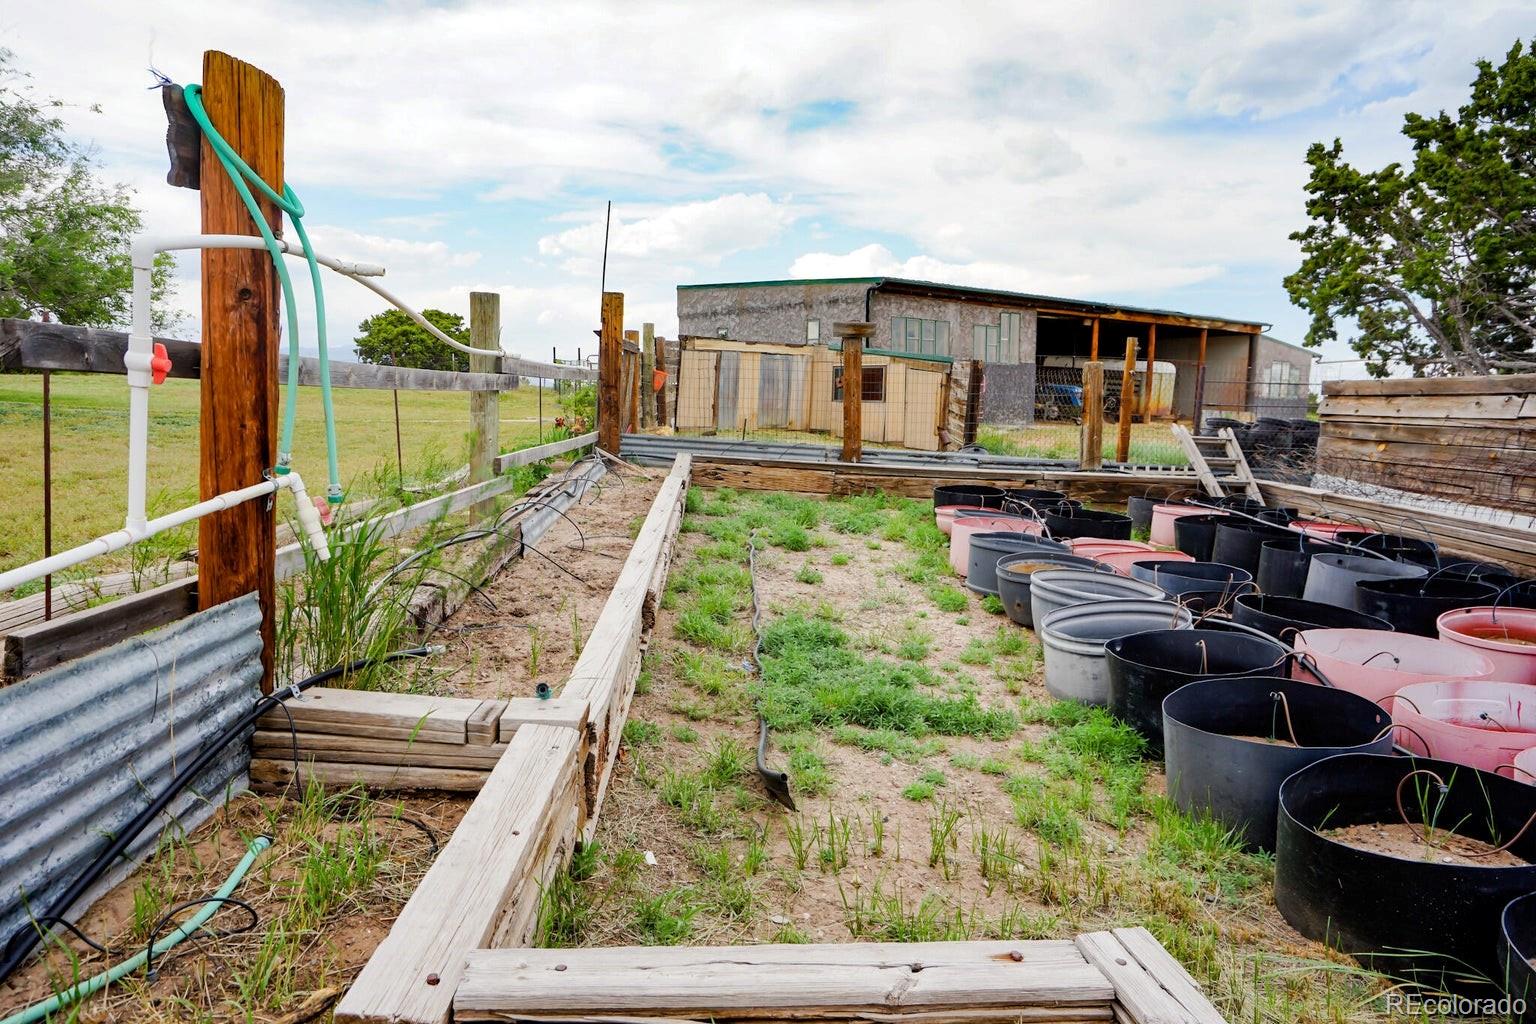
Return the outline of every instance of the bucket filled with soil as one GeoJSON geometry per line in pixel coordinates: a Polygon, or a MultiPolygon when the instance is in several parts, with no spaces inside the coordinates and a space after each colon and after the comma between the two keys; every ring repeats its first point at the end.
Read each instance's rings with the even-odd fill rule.
{"type": "Polygon", "coordinates": [[[1397,745],[1411,752],[1492,772],[1516,762],[1519,755],[1536,744],[1536,689],[1527,684],[1492,681],[1423,682],[1398,689],[1391,701],[1393,720],[1403,727],[1394,735],[1397,745]]]}
{"type": "Polygon", "coordinates": [[[1180,810],[1197,815],[1209,815],[1237,834],[1248,850],[1274,850],[1280,784],[1290,775],[1312,763],[1342,753],[1391,753],[1390,717],[1377,705],[1356,695],[1276,676],[1216,679],[1193,682],[1169,694],[1163,702],[1164,757],[1169,797],[1180,810]]]}
{"type": "Polygon", "coordinates": [[[1062,551],[1041,550],[1020,552],[1005,556],[999,560],[996,569],[998,595],[1010,620],[1016,624],[1028,628],[1034,628],[1032,609],[1032,577],[1035,572],[1048,569],[1071,568],[1099,571],[1099,566],[1094,560],[1062,551]]]}
{"type": "Polygon", "coordinates": [[[997,595],[997,567],[1001,558],[1017,553],[1054,551],[1059,553],[1067,551],[1064,545],[1044,537],[1005,531],[972,535],[970,539],[966,586],[973,591],[985,595],[997,595]]]}
{"type": "Polygon", "coordinates": [[[1167,696],[1187,684],[1210,678],[1281,674],[1290,649],[1280,641],[1265,636],[1197,627],[1189,629],[1163,629],[1121,636],[1104,645],[1109,679],[1109,711],[1136,730],[1147,742],[1151,755],[1161,756],[1163,743],[1163,702],[1167,696]]]}
{"type": "Polygon", "coordinates": [[[1435,990],[1484,997],[1496,996],[1491,980],[1499,978],[1500,919],[1507,903],[1536,889],[1536,837],[1536,788],[1443,760],[1351,753],[1319,761],[1295,772],[1281,784],[1275,860],[1275,901],[1284,918],[1302,934],[1352,955],[1370,969],[1435,990]]]}
{"type": "Polygon", "coordinates": [[[975,515],[957,516],[953,524],[950,536],[949,558],[951,567],[957,576],[965,576],[968,572],[970,553],[969,549],[971,537],[979,533],[1010,532],[1041,536],[1045,531],[1040,523],[1025,516],[1003,513],[988,513],[980,516],[975,515]]]}

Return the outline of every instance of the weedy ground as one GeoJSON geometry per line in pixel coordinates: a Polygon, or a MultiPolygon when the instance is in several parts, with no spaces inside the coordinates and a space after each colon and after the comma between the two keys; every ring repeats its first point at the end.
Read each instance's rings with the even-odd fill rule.
{"type": "Polygon", "coordinates": [[[692,490],[679,549],[625,736],[622,763],[605,804],[596,846],[583,851],[545,893],[540,940],[549,945],[879,941],[1063,937],[1110,926],[1146,925],[1199,979],[1232,1022],[1334,1022],[1394,1019],[1382,1007],[1389,984],[1288,929],[1273,906],[1271,859],[1246,853],[1218,825],[1183,815],[1166,799],[1160,766],[1143,758],[1143,741],[1103,711],[1049,698],[1042,684],[1042,650],[1033,634],[1007,623],[997,602],[968,592],[948,571],[947,540],[933,525],[930,503],[878,497],[814,500],[773,493],[692,490]],[[790,812],[769,801],[753,770],[758,708],[773,726],[770,763],[788,769],[798,810],[790,812]],[[762,676],[754,674],[748,541],[755,543],[762,618],[762,676]]]}

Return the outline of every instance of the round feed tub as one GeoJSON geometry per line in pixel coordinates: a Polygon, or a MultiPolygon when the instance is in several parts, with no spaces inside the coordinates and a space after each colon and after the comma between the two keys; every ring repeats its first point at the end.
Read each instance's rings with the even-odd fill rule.
{"type": "Polygon", "coordinates": [[[1492,772],[1514,763],[1520,754],[1536,745],[1536,688],[1528,684],[1491,681],[1422,682],[1400,688],[1391,700],[1393,721],[1404,727],[1396,731],[1395,743],[1410,752],[1492,772]]]}
{"type": "Polygon", "coordinates": [[[1376,630],[1348,629],[1305,630],[1295,635],[1293,646],[1298,654],[1291,673],[1295,678],[1327,683],[1379,703],[1387,700],[1400,689],[1416,683],[1493,678],[1494,664],[1478,653],[1448,642],[1406,634],[1376,630]]]}
{"type": "Polygon", "coordinates": [[[1111,540],[1130,540],[1131,520],[1129,516],[1119,513],[1080,508],[1059,508],[1047,509],[1042,512],[1046,525],[1052,536],[1072,538],[1090,537],[1111,540]]]}
{"type": "Polygon", "coordinates": [[[1202,506],[1165,504],[1154,505],[1151,523],[1150,539],[1155,546],[1171,548],[1176,545],[1173,527],[1174,520],[1185,515],[1204,515],[1211,514],[1211,509],[1202,506]]]}
{"type": "Polygon", "coordinates": [[[951,533],[953,521],[957,516],[972,515],[983,515],[999,511],[972,505],[953,505],[951,506],[938,506],[935,510],[935,522],[942,533],[947,536],[951,533]]]}
{"type": "Polygon", "coordinates": [[[1024,488],[1006,489],[1003,501],[1003,508],[1014,506],[1018,511],[1025,507],[1034,508],[1050,507],[1064,504],[1076,506],[1082,504],[1076,500],[1068,498],[1064,492],[1046,489],[1024,488]]]}
{"type": "Polygon", "coordinates": [[[1055,697],[1099,705],[1108,703],[1109,685],[1104,647],[1107,642],[1119,636],[1154,629],[1191,627],[1192,618],[1188,611],[1166,601],[1115,600],[1067,607],[1054,612],[1039,624],[1044,651],[1046,689],[1055,697]]]}
{"type": "Polygon", "coordinates": [[[1117,637],[1105,645],[1109,682],[1109,709],[1123,722],[1135,729],[1147,742],[1150,754],[1161,757],[1163,747],[1162,705],[1165,697],[1187,684],[1210,678],[1276,674],[1289,654],[1289,647],[1272,638],[1198,627],[1187,629],[1160,629],[1117,637]]]}
{"type": "Polygon", "coordinates": [[[1513,899],[1501,914],[1500,943],[1500,972],[1497,977],[1512,1005],[1517,1002],[1524,1005],[1521,1013],[1510,1012],[1513,1024],[1536,1024],[1536,967],[1531,963],[1536,957],[1536,893],[1513,899]]]}
{"type": "Polygon", "coordinates": [[[1166,696],[1162,709],[1165,770],[1169,797],[1180,810],[1196,816],[1210,816],[1235,833],[1249,850],[1274,851],[1279,787],[1286,777],[1314,762],[1344,752],[1391,754],[1390,718],[1379,706],[1354,694],[1270,675],[1195,681],[1166,696]]]}
{"type": "Polygon", "coordinates": [[[1093,568],[1053,568],[1035,573],[1030,582],[1031,620],[1040,623],[1052,612],[1070,606],[1108,600],[1143,600],[1166,601],[1166,595],[1153,585],[1115,575],[1100,565],[1093,568]]]}
{"type": "Polygon", "coordinates": [[[968,570],[970,538],[978,533],[1013,532],[1030,535],[1042,535],[1044,530],[1040,523],[1025,517],[1000,513],[989,513],[982,516],[970,515],[956,517],[950,536],[949,560],[951,568],[957,576],[965,576],[968,570]]]}
{"type": "Polygon", "coordinates": [[[1429,571],[1423,566],[1362,555],[1327,553],[1314,554],[1309,566],[1307,581],[1302,596],[1307,600],[1360,610],[1355,584],[1362,580],[1397,578],[1423,578],[1429,571]]]}
{"type": "Polygon", "coordinates": [[[1437,636],[1437,620],[1444,613],[1458,609],[1489,604],[1498,592],[1492,584],[1438,575],[1417,579],[1363,580],[1356,584],[1358,610],[1390,621],[1397,631],[1431,637],[1437,636]]]}
{"type": "Polygon", "coordinates": [[[1239,595],[1233,602],[1235,621],[1261,630],[1288,642],[1298,632],[1315,629],[1352,629],[1392,631],[1392,624],[1380,618],[1351,610],[1290,597],[1279,597],[1264,593],[1239,595]]]}
{"type": "Polygon", "coordinates": [[[1120,551],[1092,555],[1100,562],[1111,567],[1116,573],[1128,577],[1131,573],[1131,567],[1142,562],[1155,561],[1169,562],[1194,561],[1192,556],[1179,552],[1139,551],[1120,551]]]}
{"type": "Polygon", "coordinates": [[[1098,538],[1070,538],[1065,541],[1073,552],[1088,557],[1097,557],[1103,554],[1119,552],[1149,552],[1157,550],[1151,544],[1130,540],[1109,540],[1098,538]]]}
{"type": "Polygon", "coordinates": [[[1000,559],[1019,553],[1052,551],[1065,553],[1064,545],[1044,537],[1006,531],[974,534],[970,539],[966,584],[972,591],[985,595],[997,595],[997,567],[1000,559]]]}
{"type": "Polygon", "coordinates": [[[970,485],[957,484],[934,487],[933,502],[936,507],[951,505],[973,505],[991,509],[1001,509],[1005,491],[1001,488],[984,485],[970,485]]]}
{"type": "Polygon", "coordinates": [[[1275,862],[1275,901],[1284,918],[1305,936],[1349,953],[1369,968],[1429,989],[1488,998],[1497,994],[1488,980],[1499,977],[1498,935],[1502,910],[1513,899],[1536,889],[1536,829],[1524,828],[1536,811],[1536,788],[1442,760],[1353,753],[1320,760],[1292,774],[1280,787],[1275,862]],[[1513,840],[1506,854],[1468,859],[1455,851],[1483,852],[1513,840]],[[1432,841],[1424,843],[1426,816],[1432,841]],[[1458,837],[1474,841],[1475,847],[1458,843],[1458,837]]]}
{"type": "Polygon", "coordinates": [[[1075,568],[1099,572],[1098,564],[1091,559],[1065,552],[1042,550],[1007,555],[1000,559],[996,568],[998,595],[1010,620],[1029,629],[1035,627],[1032,612],[1032,576],[1036,571],[1060,568],[1075,568]]]}
{"type": "Polygon", "coordinates": [[[1220,563],[1189,561],[1165,560],[1135,563],[1131,569],[1132,577],[1156,584],[1171,595],[1178,596],[1187,591],[1199,591],[1240,592],[1245,585],[1252,582],[1252,575],[1241,569],[1220,563]]]}
{"type": "Polygon", "coordinates": [[[1394,559],[1423,565],[1433,569],[1439,568],[1438,547],[1434,542],[1423,538],[1362,530],[1358,529],[1351,531],[1342,531],[1336,534],[1334,539],[1340,543],[1352,545],[1362,550],[1378,552],[1394,559]]]}
{"type": "Polygon", "coordinates": [[[1469,648],[1493,662],[1497,679],[1536,685],[1536,609],[1500,607],[1489,606],[1460,609],[1444,613],[1437,621],[1438,636],[1441,640],[1469,648]]]}

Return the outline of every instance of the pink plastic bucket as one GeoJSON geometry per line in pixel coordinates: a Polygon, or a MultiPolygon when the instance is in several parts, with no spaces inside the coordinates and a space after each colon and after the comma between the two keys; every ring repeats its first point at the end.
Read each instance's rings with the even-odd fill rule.
{"type": "Polygon", "coordinates": [[[993,516],[956,516],[950,535],[949,563],[956,575],[963,577],[968,573],[970,553],[970,539],[973,534],[989,532],[1015,532],[1033,535],[1042,535],[1044,531],[1043,525],[1032,520],[993,516]]]}
{"type": "Polygon", "coordinates": [[[1332,540],[1339,532],[1355,532],[1372,533],[1378,531],[1362,525],[1347,523],[1339,523],[1317,520],[1298,519],[1290,521],[1289,526],[1294,529],[1302,529],[1311,537],[1326,540],[1332,540]]]}
{"type": "Polygon", "coordinates": [[[1493,681],[1443,681],[1404,686],[1392,699],[1391,719],[1405,728],[1395,730],[1394,742],[1410,752],[1490,771],[1515,762],[1519,754],[1536,745],[1536,688],[1525,684],[1493,681]]]}
{"type": "Polygon", "coordinates": [[[1536,784],[1536,747],[1528,747],[1515,757],[1509,770],[1497,773],[1528,784],[1536,784]]]}
{"type": "Polygon", "coordinates": [[[1157,550],[1152,544],[1128,540],[1111,540],[1100,538],[1073,538],[1066,541],[1073,553],[1092,558],[1096,558],[1103,554],[1122,552],[1149,552],[1157,550]]]}
{"type": "Polygon", "coordinates": [[[936,524],[943,534],[947,535],[951,533],[953,521],[957,515],[984,514],[997,511],[979,506],[957,505],[936,507],[935,512],[936,524]]]}
{"type": "Polygon", "coordinates": [[[1519,683],[1536,684],[1536,609],[1484,606],[1451,610],[1443,614],[1436,620],[1439,636],[1442,640],[1473,649],[1494,663],[1497,678],[1519,683]]]}
{"type": "Polygon", "coordinates": [[[1117,574],[1129,576],[1131,566],[1137,562],[1148,561],[1194,561],[1192,556],[1179,552],[1165,552],[1141,550],[1098,553],[1089,556],[1101,563],[1112,567],[1117,574]]]}
{"type": "MultiPolygon", "coordinates": [[[[1312,659],[1334,685],[1380,703],[1406,685],[1428,682],[1489,679],[1495,674],[1492,662],[1478,653],[1452,643],[1411,634],[1366,629],[1321,629],[1298,632],[1292,647],[1312,659]]],[[[1292,678],[1322,682],[1298,659],[1292,670],[1292,678]]]]}
{"type": "Polygon", "coordinates": [[[1224,514],[1218,510],[1196,506],[1160,504],[1153,506],[1150,533],[1150,539],[1155,546],[1172,548],[1176,546],[1173,524],[1175,519],[1188,515],[1211,514],[1224,514]]]}

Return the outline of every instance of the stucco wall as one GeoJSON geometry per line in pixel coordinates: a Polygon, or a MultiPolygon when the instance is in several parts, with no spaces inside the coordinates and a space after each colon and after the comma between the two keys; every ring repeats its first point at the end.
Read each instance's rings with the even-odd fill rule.
{"type": "Polygon", "coordinates": [[[730,339],[791,344],[805,343],[807,319],[819,319],[822,344],[832,341],[831,326],[836,321],[854,322],[863,320],[866,283],[845,284],[798,284],[758,287],[679,288],[676,294],[680,336],[718,337],[722,328],[730,339]]]}
{"type": "Polygon", "coordinates": [[[979,324],[999,326],[1001,313],[1021,313],[1018,363],[1032,365],[1035,358],[1038,314],[1032,309],[876,292],[871,303],[871,319],[876,328],[872,347],[892,348],[891,318],[899,316],[948,321],[950,325],[950,355],[959,361],[980,358],[981,353],[972,351],[973,329],[979,324]]]}

